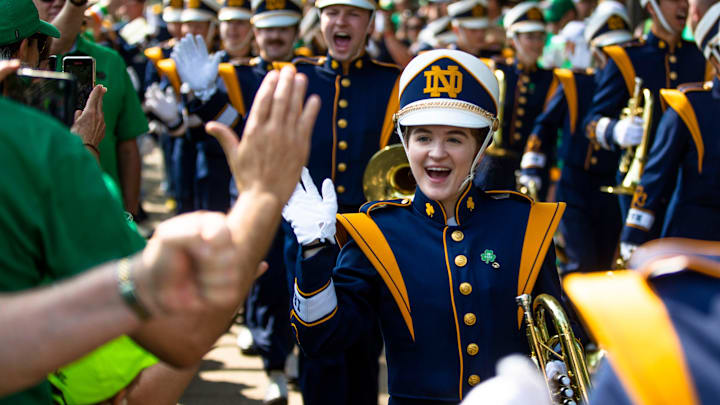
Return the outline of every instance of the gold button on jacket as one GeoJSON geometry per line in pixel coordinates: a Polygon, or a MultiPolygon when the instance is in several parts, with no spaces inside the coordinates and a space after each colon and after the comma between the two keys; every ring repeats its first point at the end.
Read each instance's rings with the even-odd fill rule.
{"type": "Polygon", "coordinates": [[[475,324],[476,322],[476,318],[475,314],[471,313],[466,313],[464,316],[464,322],[467,326],[471,326],[475,324]]]}
{"type": "Polygon", "coordinates": [[[480,383],[480,377],[477,375],[473,375],[470,375],[468,379],[468,383],[470,386],[474,386],[480,383]]]}
{"type": "Polygon", "coordinates": [[[470,283],[464,282],[460,284],[459,289],[462,295],[469,295],[472,291],[472,287],[470,283]]]}
{"type": "Polygon", "coordinates": [[[352,84],[351,83],[350,79],[346,78],[345,78],[341,80],[341,85],[344,87],[348,87],[352,84]]]}
{"type": "Polygon", "coordinates": [[[463,255],[459,255],[455,257],[454,261],[456,266],[461,267],[465,266],[467,263],[467,258],[463,255]]]}
{"type": "Polygon", "coordinates": [[[348,145],[346,141],[340,141],[338,144],[338,148],[341,150],[346,150],[348,147],[348,145]]]}
{"type": "Polygon", "coordinates": [[[341,194],[342,193],[345,191],[345,187],[341,185],[339,185],[336,187],[336,191],[341,194]]]}
{"type": "Polygon", "coordinates": [[[347,166],[346,164],[341,162],[342,163],[339,163],[337,167],[339,172],[345,172],[347,168],[347,166]]]}
{"type": "Polygon", "coordinates": [[[348,101],[344,99],[340,99],[338,103],[339,107],[344,108],[346,108],[348,105],[348,101]]]}
{"type": "Polygon", "coordinates": [[[341,128],[346,128],[348,124],[346,119],[341,119],[339,120],[338,121],[338,126],[341,128]]]}
{"type": "Polygon", "coordinates": [[[474,356],[479,352],[479,348],[477,344],[473,343],[472,343],[467,346],[466,350],[469,356],[474,356]]]}
{"type": "Polygon", "coordinates": [[[463,240],[464,239],[464,235],[462,231],[457,230],[452,232],[451,237],[454,241],[459,242],[463,240]]]}

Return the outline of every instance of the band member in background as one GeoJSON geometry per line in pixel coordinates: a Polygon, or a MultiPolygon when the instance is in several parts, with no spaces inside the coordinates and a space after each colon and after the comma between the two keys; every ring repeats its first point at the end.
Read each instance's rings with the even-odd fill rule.
{"type": "MultiPolygon", "coordinates": [[[[526,187],[542,183],[543,174],[554,164],[548,161],[548,156],[555,156],[563,162],[561,177],[558,183],[556,199],[567,203],[567,208],[560,225],[560,230],[563,237],[566,260],[563,264],[563,272],[602,270],[610,269],[617,245],[617,237],[621,228],[621,219],[616,195],[601,192],[601,187],[614,184],[619,153],[599,148],[585,137],[582,123],[591,106],[591,95],[595,89],[595,78],[594,69],[586,69],[555,69],[555,75],[559,82],[557,89],[544,110],[538,117],[521,161],[522,174],[517,181],[526,187]],[[556,138],[561,130],[561,142],[556,138]],[[555,153],[556,145],[560,145],[555,153]]],[[[623,4],[608,0],[602,3],[588,21],[585,30],[585,38],[593,53],[601,52],[602,47],[625,42],[631,40],[629,20],[623,4]]],[[[595,60],[595,66],[601,68],[604,60],[598,56],[595,60]]]]}
{"type": "MultiPolygon", "coordinates": [[[[546,29],[542,11],[536,2],[525,2],[516,6],[505,15],[504,22],[512,45],[515,50],[515,58],[497,60],[496,67],[505,74],[504,89],[505,99],[501,101],[503,105],[502,139],[501,143],[495,142],[488,152],[489,156],[483,160],[483,170],[479,171],[475,184],[485,189],[501,189],[516,190],[516,172],[520,167],[520,159],[536,118],[542,111],[548,99],[552,96],[556,84],[552,70],[540,68],[537,61],[542,53],[546,35],[546,29]]],[[[549,184],[545,178],[544,184],[549,184]]]]}
{"type": "Polygon", "coordinates": [[[338,257],[335,248],[337,201],[335,184],[329,178],[323,181],[320,194],[307,170],[283,213],[291,224],[302,251],[298,258],[291,322],[304,351],[310,354],[341,353],[380,324],[385,343],[389,378],[390,404],[456,404],[472,387],[493,374],[497,359],[512,352],[528,352],[514,299],[518,292],[547,292],[558,297],[560,293],[551,240],[542,236],[554,233],[565,206],[561,203],[536,203],[514,191],[481,191],[472,185],[473,175],[498,124],[498,85],[492,71],[478,58],[457,50],[432,50],[417,56],[405,69],[400,80],[397,126],[417,187],[413,198],[365,203],[359,213],[337,215],[337,236],[342,248],[338,257]]]}
{"type": "MultiPolygon", "coordinates": [[[[686,0],[641,0],[641,4],[650,14],[652,21],[652,29],[644,38],[622,45],[614,45],[602,49],[609,56],[607,66],[597,74],[597,86],[593,98],[591,110],[582,125],[586,128],[586,136],[602,148],[609,150],[617,150],[638,145],[642,140],[644,123],[641,117],[629,117],[619,120],[621,109],[627,106],[629,98],[633,95],[636,77],[642,79],[642,87],[650,90],[655,101],[653,111],[652,123],[648,123],[648,133],[652,138],[663,111],[660,93],[660,88],[675,88],[681,83],[704,81],[706,76],[706,62],[702,55],[692,43],[681,38],[681,32],[685,26],[688,14],[688,4],[686,0]]],[[[630,196],[620,196],[621,216],[625,219],[630,203],[630,196]]],[[[658,228],[651,231],[657,236],[658,228]]]]}
{"type": "MultiPolygon", "coordinates": [[[[716,73],[712,81],[704,83],[689,83],[681,85],[676,90],[664,89],[660,92],[663,103],[668,106],[660,121],[640,183],[636,189],[621,238],[621,249],[626,259],[637,246],[654,237],[650,229],[661,228],[660,237],[679,237],[708,240],[720,240],[717,230],[720,226],[720,196],[715,185],[718,171],[720,147],[716,134],[720,129],[720,123],[714,114],[720,109],[720,76],[716,73]]],[[[715,3],[704,15],[697,26],[694,35],[697,45],[714,68],[715,72],[720,72],[720,50],[718,46],[718,20],[720,16],[720,4],[715,3]]],[[[694,0],[699,5],[708,3],[694,0]]]]}

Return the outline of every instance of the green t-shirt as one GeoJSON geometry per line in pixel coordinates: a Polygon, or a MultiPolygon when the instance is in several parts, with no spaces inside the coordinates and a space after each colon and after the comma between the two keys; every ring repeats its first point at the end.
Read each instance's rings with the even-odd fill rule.
{"type": "Polygon", "coordinates": [[[122,184],[119,178],[116,146],[118,142],[136,138],[144,133],[148,132],[148,124],[139,99],[128,74],[126,66],[121,56],[115,51],[107,47],[96,44],[79,34],[74,48],[68,55],[78,56],[82,55],[91,56],[95,59],[96,67],[96,83],[104,85],[108,90],[103,99],[103,110],[106,126],[105,137],[99,145],[101,167],[119,184],[122,184]]]}
{"type": "MultiPolygon", "coordinates": [[[[60,280],[107,261],[130,255],[143,248],[145,240],[128,227],[121,204],[111,196],[106,187],[97,163],[83,146],[80,138],[72,134],[58,121],[40,112],[0,97],[0,145],[0,159],[3,169],[0,179],[0,275],[0,291],[7,292],[26,290],[38,286],[46,280],[60,280]]],[[[0,399],[1,405],[50,404],[49,384],[44,382],[20,393],[0,399]]]]}

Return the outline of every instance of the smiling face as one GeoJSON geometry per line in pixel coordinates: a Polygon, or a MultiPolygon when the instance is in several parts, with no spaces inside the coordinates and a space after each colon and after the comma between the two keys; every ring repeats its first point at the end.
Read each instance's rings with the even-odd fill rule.
{"type": "Polygon", "coordinates": [[[448,212],[452,211],[461,191],[460,188],[470,172],[471,165],[479,146],[478,141],[473,133],[474,129],[437,125],[408,127],[408,133],[406,137],[408,158],[413,175],[421,191],[429,198],[441,202],[448,212]]]}
{"type": "Polygon", "coordinates": [[[460,49],[472,54],[478,54],[486,44],[487,28],[481,28],[477,29],[471,28],[467,28],[460,26],[453,26],[453,31],[455,31],[458,38],[458,46],[460,49]]]}
{"type": "Polygon", "coordinates": [[[251,30],[250,22],[247,20],[234,19],[236,20],[222,21],[219,25],[219,33],[225,50],[232,56],[246,56],[249,49],[249,42],[247,37],[251,30]]]}
{"type": "Polygon", "coordinates": [[[367,10],[356,7],[344,5],[333,5],[325,7],[321,10],[320,19],[322,35],[327,44],[330,55],[335,59],[341,62],[350,61],[361,54],[364,48],[370,22],[371,12],[367,10]]]}

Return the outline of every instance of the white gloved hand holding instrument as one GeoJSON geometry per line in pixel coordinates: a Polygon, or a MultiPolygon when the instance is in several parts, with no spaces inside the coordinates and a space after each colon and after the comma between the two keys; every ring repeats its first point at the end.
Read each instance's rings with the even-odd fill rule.
{"type": "Polygon", "coordinates": [[[334,243],[337,208],[337,199],[331,179],[325,179],[322,185],[322,197],[319,193],[307,168],[303,168],[300,181],[282,213],[283,217],[292,227],[300,246],[307,246],[318,240],[328,243],[334,243]]]}
{"type": "Polygon", "coordinates": [[[145,93],[145,101],[144,103],[146,110],[152,113],[164,123],[167,127],[172,128],[177,126],[182,118],[179,107],[179,104],[175,96],[173,88],[169,85],[164,92],[160,87],[158,83],[152,83],[147,89],[145,93]]]}
{"type": "Polygon", "coordinates": [[[193,36],[189,33],[175,45],[171,54],[171,58],[175,61],[178,74],[183,83],[187,83],[197,97],[206,102],[217,91],[216,80],[218,73],[218,67],[223,54],[220,51],[209,56],[203,36],[199,35],[193,36]]]}
{"type": "Polygon", "coordinates": [[[619,121],[618,121],[613,130],[613,138],[616,143],[622,147],[632,147],[640,144],[643,136],[643,119],[640,117],[628,117],[619,121]]]}

